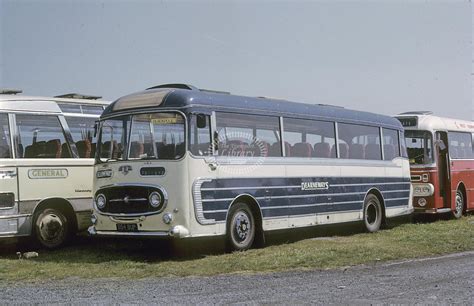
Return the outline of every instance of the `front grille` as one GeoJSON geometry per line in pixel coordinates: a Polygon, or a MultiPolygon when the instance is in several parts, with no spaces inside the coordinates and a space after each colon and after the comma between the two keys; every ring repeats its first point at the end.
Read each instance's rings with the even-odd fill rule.
{"type": "Polygon", "coordinates": [[[127,214],[148,213],[159,212],[164,209],[165,202],[165,198],[162,191],[158,188],[145,186],[113,186],[98,190],[95,195],[96,199],[99,194],[103,194],[106,199],[106,205],[102,208],[97,208],[102,212],[107,213],[122,214],[120,213],[127,214]],[[157,207],[152,207],[149,203],[149,194],[155,191],[158,192],[162,198],[162,203],[157,207]]]}

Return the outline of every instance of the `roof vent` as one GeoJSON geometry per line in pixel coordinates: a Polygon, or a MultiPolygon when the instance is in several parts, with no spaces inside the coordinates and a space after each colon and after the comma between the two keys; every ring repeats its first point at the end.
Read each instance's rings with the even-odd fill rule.
{"type": "Polygon", "coordinates": [[[431,111],[410,111],[408,112],[404,112],[397,115],[431,115],[434,113],[431,111]]]}
{"type": "Polygon", "coordinates": [[[193,90],[197,90],[199,89],[191,85],[185,84],[175,83],[171,83],[169,84],[164,84],[151,87],[146,89],[146,90],[164,88],[173,88],[180,89],[193,90]]]}
{"type": "Polygon", "coordinates": [[[17,94],[22,93],[22,90],[16,89],[12,89],[7,88],[3,89],[0,89],[0,94],[6,94],[13,95],[17,94]]]}
{"type": "Polygon", "coordinates": [[[54,97],[59,98],[77,99],[96,100],[102,98],[103,97],[99,96],[87,95],[75,93],[67,93],[69,94],[58,95],[54,97]]]}
{"type": "Polygon", "coordinates": [[[168,88],[182,89],[189,90],[196,90],[204,92],[214,93],[225,94],[230,94],[230,92],[214,90],[206,89],[201,89],[191,85],[187,84],[173,83],[169,83],[171,84],[164,84],[151,87],[146,89],[147,90],[153,89],[168,88]]]}

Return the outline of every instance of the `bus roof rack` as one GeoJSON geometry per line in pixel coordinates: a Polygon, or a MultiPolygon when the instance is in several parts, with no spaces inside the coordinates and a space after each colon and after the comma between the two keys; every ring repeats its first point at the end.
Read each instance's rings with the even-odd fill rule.
{"type": "Polygon", "coordinates": [[[96,100],[97,100],[103,97],[101,96],[88,95],[76,93],[66,93],[68,94],[64,94],[55,96],[56,98],[60,98],[77,99],[96,100]]]}
{"type": "Polygon", "coordinates": [[[408,112],[404,112],[397,115],[431,115],[434,113],[431,111],[410,111],[408,112]]]}
{"type": "Polygon", "coordinates": [[[3,89],[0,88],[0,94],[7,94],[11,95],[10,94],[14,95],[17,94],[22,93],[22,90],[18,89],[5,88],[3,89]]]}

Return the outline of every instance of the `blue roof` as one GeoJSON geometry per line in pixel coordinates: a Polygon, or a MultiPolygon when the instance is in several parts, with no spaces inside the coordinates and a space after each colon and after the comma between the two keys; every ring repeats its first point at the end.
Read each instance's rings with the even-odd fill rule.
{"type": "MultiPolygon", "coordinates": [[[[282,116],[300,118],[330,120],[371,125],[379,125],[398,129],[402,131],[403,127],[398,120],[389,116],[367,112],[352,110],[336,106],[317,104],[300,103],[277,99],[241,96],[209,91],[201,90],[192,87],[191,89],[173,88],[161,88],[150,89],[122,97],[111,104],[106,108],[102,116],[106,117],[116,114],[129,111],[132,109],[125,109],[118,111],[113,107],[118,103],[126,106],[128,101],[147,100],[144,104],[143,108],[176,109],[180,109],[186,112],[190,108],[194,111],[206,113],[213,111],[221,111],[282,116]]],[[[136,103],[129,103],[136,105],[136,103]]]]}

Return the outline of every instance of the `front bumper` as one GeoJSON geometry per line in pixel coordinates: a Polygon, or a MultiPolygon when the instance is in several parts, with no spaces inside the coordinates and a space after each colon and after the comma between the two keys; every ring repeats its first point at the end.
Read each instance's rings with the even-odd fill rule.
{"type": "Polygon", "coordinates": [[[117,237],[138,237],[161,238],[168,238],[166,237],[175,238],[182,238],[189,237],[189,230],[183,226],[177,225],[172,227],[169,231],[147,231],[129,232],[107,231],[97,231],[95,226],[90,226],[88,230],[89,234],[92,236],[117,237]]]}

